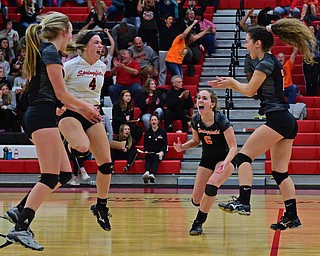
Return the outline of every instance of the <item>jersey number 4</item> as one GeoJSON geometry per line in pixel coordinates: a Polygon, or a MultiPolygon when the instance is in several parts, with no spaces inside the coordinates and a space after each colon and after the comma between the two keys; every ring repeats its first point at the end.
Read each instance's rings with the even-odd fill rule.
{"type": "Polygon", "coordinates": [[[204,140],[206,143],[207,144],[213,144],[213,143],[210,136],[204,136],[204,140]]]}
{"type": "Polygon", "coordinates": [[[96,78],[93,78],[91,82],[89,84],[89,88],[91,88],[91,90],[95,90],[96,86],[96,78]]]}

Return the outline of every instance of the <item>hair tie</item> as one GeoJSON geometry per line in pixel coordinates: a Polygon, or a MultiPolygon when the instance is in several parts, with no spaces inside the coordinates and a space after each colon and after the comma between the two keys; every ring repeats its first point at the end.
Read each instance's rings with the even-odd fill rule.
{"type": "Polygon", "coordinates": [[[268,32],[272,32],[272,29],[271,28],[272,24],[270,24],[266,26],[266,29],[268,32]]]}
{"type": "Polygon", "coordinates": [[[40,23],[41,28],[42,32],[45,28],[45,25],[42,23],[40,23]]]}

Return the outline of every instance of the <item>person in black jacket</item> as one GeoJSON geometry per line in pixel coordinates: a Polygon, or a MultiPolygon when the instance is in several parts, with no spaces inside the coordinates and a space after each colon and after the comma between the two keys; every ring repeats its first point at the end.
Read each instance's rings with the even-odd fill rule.
{"type": "Polygon", "coordinates": [[[143,132],[141,127],[137,126],[136,123],[137,120],[134,120],[134,108],[133,106],[131,94],[129,90],[123,90],[120,94],[120,98],[119,102],[118,102],[113,105],[112,114],[112,126],[114,133],[119,134],[119,129],[122,124],[127,124],[130,128],[132,137],[137,141],[141,138],[143,132]]]}
{"type": "Polygon", "coordinates": [[[160,120],[164,118],[162,93],[159,91],[157,91],[157,84],[155,80],[150,78],[146,81],[143,92],[141,92],[138,96],[137,102],[136,106],[140,108],[141,112],[141,119],[144,124],[144,126],[147,130],[150,126],[150,118],[152,114],[152,113],[157,112],[158,117],[160,120]]]}
{"type": "Polygon", "coordinates": [[[183,84],[182,76],[176,75],[171,78],[172,88],[166,95],[167,109],[165,112],[165,126],[167,131],[173,131],[172,122],[175,120],[182,120],[182,129],[184,133],[188,131],[188,122],[190,118],[190,109],[194,107],[194,103],[191,96],[190,91],[182,88],[183,84]]]}
{"type": "Polygon", "coordinates": [[[129,125],[127,124],[122,124],[119,129],[119,135],[110,143],[112,159],[113,161],[118,160],[127,160],[127,164],[125,166],[123,170],[126,172],[128,172],[131,166],[135,160],[137,155],[136,145],[136,141],[132,138],[129,125]],[[115,146],[115,142],[120,142],[125,141],[125,143],[122,148],[118,148],[115,146]]]}
{"type": "Polygon", "coordinates": [[[159,126],[159,119],[157,114],[151,114],[150,121],[151,127],[146,130],[144,137],[144,151],[146,154],[146,159],[145,172],[143,176],[144,183],[148,183],[149,179],[151,183],[155,183],[155,176],[158,170],[159,163],[163,158],[167,150],[167,134],[165,130],[159,126]]]}

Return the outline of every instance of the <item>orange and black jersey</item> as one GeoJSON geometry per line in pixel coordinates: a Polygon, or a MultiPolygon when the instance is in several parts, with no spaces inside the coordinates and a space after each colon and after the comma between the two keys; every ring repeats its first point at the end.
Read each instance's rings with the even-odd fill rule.
{"type": "Polygon", "coordinates": [[[224,136],[224,131],[226,131],[231,125],[229,121],[226,116],[218,111],[214,111],[214,123],[208,127],[203,123],[199,114],[196,114],[192,119],[191,123],[191,127],[197,132],[200,139],[202,143],[203,150],[202,151],[202,156],[204,157],[221,158],[225,158],[227,154],[229,149],[226,140],[224,136]]]}

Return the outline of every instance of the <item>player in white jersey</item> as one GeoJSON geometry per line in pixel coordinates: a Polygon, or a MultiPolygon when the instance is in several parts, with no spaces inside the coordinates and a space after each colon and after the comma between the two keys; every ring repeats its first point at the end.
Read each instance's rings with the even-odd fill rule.
{"type": "MultiPolygon", "coordinates": [[[[98,171],[96,180],[97,192],[97,204],[91,206],[91,210],[96,217],[99,224],[103,229],[108,231],[112,229],[109,222],[109,210],[107,206],[107,201],[111,178],[112,168],[109,143],[105,129],[101,121],[94,124],[89,122],[79,114],[73,110],[67,109],[59,118],[59,129],[68,143],[67,147],[75,157],[80,157],[85,155],[89,150],[93,154],[98,165],[98,171]]],[[[100,38],[94,31],[84,30],[79,32],[76,38],[76,44],[74,48],[81,50],[81,55],[65,63],[65,83],[69,92],[78,98],[95,105],[100,109],[100,94],[104,79],[104,74],[106,71],[106,65],[100,59],[102,48],[103,46],[100,38]]]]}

